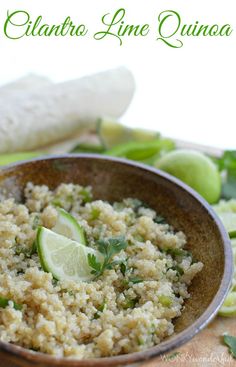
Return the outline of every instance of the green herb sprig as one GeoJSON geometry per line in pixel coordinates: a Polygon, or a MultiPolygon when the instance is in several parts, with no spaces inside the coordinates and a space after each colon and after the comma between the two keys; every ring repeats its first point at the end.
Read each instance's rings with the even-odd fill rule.
{"type": "Polygon", "coordinates": [[[234,359],[235,357],[236,359],[236,338],[235,336],[231,336],[226,334],[223,336],[223,340],[224,342],[228,347],[230,352],[234,359]]]}
{"type": "Polygon", "coordinates": [[[117,262],[112,260],[113,257],[122,250],[126,248],[128,245],[123,236],[119,236],[121,237],[115,237],[105,240],[99,240],[97,243],[97,247],[100,252],[103,256],[104,257],[103,262],[99,262],[94,254],[88,254],[88,263],[89,265],[92,269],[91,274],[94,274],[95,278],[101,276],[106,269],[112,269],[113,266],[117,265],[117,262]]]}

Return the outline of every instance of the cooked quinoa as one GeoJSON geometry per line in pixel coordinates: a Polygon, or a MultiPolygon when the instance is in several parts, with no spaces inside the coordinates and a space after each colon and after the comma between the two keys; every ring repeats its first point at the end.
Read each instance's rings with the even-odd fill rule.
{"type": "Polygon", "coordinates": [[[109,356],[139,351],[152,347],[174,333],[173,319],[181,315],[185,299],[189,297],[188,286],[193,278],[202,269],[203,264],[194,260],[189,252],[185,250],[186,238],[184,232],[177,232],[169,225],[153,210],[147,207],[138,200],[128,198],[118,203],[111,204],[101,200],[92,200],[91,188],[72,184],[62,184],[52,191],[46,186],[38,186],[28,183],[24,192],[25,198],[23,203],[17,203],[13,198],[3,199],[0,204],[0,298],[9,300],[7,305],[0,307],[0,340],[16,344],[32,350],[54,355],[80,359],[109,356]],[[101,276],[89,282],[60,280],[56,281],[51,274],[43,271],[37,254],[33,250],[38,225],[42,225],[50,229],[56,224],[58,214],[57,207],[63,208],[74,216],[85,231],[88,245],[96,248],[96,241],[123,235],[129,245],[113,258],[118,262],[111,269],[107,269],[101,276]]]}

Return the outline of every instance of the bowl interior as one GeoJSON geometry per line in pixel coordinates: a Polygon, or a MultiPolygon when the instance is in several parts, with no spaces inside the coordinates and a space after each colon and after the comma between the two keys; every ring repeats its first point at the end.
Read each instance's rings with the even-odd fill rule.
{"type": "Polygon", "coordinates": [[[214,219],[209,213],[207,209],[201,202],[182,187],[174,183],[164,175],[152,172],[141,167],[107,159],[99,159],[95,157],[73,157],[66,157],[32,161],[18,166],[14,166],[0,172],[0,191],[14,195],[17,200],[21,200],[23,196],[23,189],[26,183],[30,181],[36,184],[45,184],[53,189],[62,182],[67,183],[71,182],[92,186],[95,199],[100,199],[112,202],[128,197],[138,198],[165,217],[168,223],[172,224],[176,230],[183,230],[187,236],[188,248],[195,258],[203,262],[205,268],[195,278],[190,288],[191,298],[186,301],[182,315],[175,322],[176,333],[183,331],[202,315],[218,291],[223,276],[225,263],[224,242],[222,235],[214,219]]]}

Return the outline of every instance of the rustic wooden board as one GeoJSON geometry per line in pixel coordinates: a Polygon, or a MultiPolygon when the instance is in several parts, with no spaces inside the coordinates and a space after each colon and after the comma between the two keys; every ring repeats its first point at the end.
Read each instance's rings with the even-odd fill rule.
{"type": "Polygon", "coordinates": [[[152,361],[143,363],[140,367],[165,367],[169,366],[186,367],[218,367],[223,366],[232,367],[236,367],[236,359],[233,359],[229,353],[227,347],[222,342],[222,335],[227,332],[228,334],[236,336],[236,318],[227,318],[217,317],[210,325],[197,335],[189,342],[183,346],[161,357],[152,360],[152,361]]]}

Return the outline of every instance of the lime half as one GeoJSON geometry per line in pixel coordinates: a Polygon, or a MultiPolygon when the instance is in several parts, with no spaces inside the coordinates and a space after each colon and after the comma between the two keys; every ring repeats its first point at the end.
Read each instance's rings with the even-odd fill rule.
{"type": "Polygon", "coordinates": [[[37,234],[36,242],[41,265],[44,271],[52,273],[53,277],[58,280],[90,281],[94,277],[91,273],[92,270],[88,263],[88,254],[94,254],[100,262],[102,259],[102,255],[97,251],[84,245],[56,233],[44,227],[39,227],[37,234]]]}
{"type": "Polygon", "coordinates": [[[52,231],[56,232],[56,233],[64,236],[81,244],[86,245],[86,241],[84,229],[83,229],[74,217],[63,209],[59,208],[61,209],[58,209],[58,216],[56,224],[52,229],[52,231]]]}
{"type": "Polygon", "coordinates": [[[228,212],[223,212],[219,214],[219,216],[229,234],[230,238],[235,238],[236,236],[236,213],[228,212]]]}

